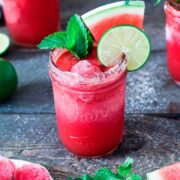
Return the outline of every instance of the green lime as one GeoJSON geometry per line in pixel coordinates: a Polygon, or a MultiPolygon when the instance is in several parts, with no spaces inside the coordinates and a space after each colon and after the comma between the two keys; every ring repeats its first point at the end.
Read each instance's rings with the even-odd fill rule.
{"type": "Polygon", "coordinates": [[[9,62],[1,58],[0,59],[0,102],[4,101],[5,100],[11,96],[15,91],[17,87],[18,81],[17,74],[12,64],[9,62]]]}
{"type": "Polygon", "coordinates": [[[2,33],[0,33],[0,55],[4,53],[4,51],[5,53],[8,48],[9,48],[10,44],[10,40],[8,36],[2,33]]]}
{"type": "Polygon", "coordinates": [[[98,45],[97,54],[98,52],[98,57],[100,61],[104,66],[109,67],[116,65],[121,59],[124,53],[128,62],[128,63],[127,67],[128,71],[133,71],[138,69],[144,65],[148,59],[151,49],[150,41],[147,35],[140,29],[134,26],[128,25],[121,25],[112,28],[105,32],[98,45]]]}

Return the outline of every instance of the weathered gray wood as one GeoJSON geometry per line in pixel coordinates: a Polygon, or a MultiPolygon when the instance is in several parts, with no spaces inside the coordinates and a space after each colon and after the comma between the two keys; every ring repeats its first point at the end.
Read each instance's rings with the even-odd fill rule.
{"type": "Polygon", "coordinates": [[[162,52],[156,51],[158,52],[153,52],[148,63],[143,68],[136,72],[130,73],[128,75],[126,101],[127,99],[126,108],[126,112],[131,112],[131,113],[135,112],[140,113],[175,113],[180,114],[180,86],[176,85],[169,75],[166,65],[166,54],[163,50],[162,52]]]}
{"type": "MultiPolygon", "coordinates": [[[[139,113],[180,113],[180,89],[171,79],[167,71],[166,64],[166,53],[163,51],[154,51],[151,56],[149,61],[143,68],[136,72],[128,74],[127,83],[126,106],[126,113],[132,113],[136,112],[139,113]]],[[[34,50],[27,51],[26,49],[22,50],[16,50],[16,52],[13,48],[4,56],[13,63],[17,71],[19,79],[19,85],[16,93],[13,98],[6,102],[7,103],[0,104],[0,112],[3,113],[54,113],[53,97],[52,94],[51,83],[48,74],[48,52],[45,52],[34,50]]]]}
{"type": "Polygon", "coordinates": [[[44,164],[51,171],[53,176],[56,179],[64,179],[69,175],[75,176],[87,172],[92,173],[97,169],[101,167],[109,167],[113,169],[119,164],[128,156],[132,157],[135,161],[135,170],[144,176],[148,172],[160,167],[180,160],[180,119],[176,120],[138,115],[126,115],[126,129],[123,142],[113,154],[104,158],[92,159],[78,158],[66,151],[66,150],[60,142],[56,134],[56,127],[55,116],[46,114],[44,115],[10,115],[0,114],[0,154],[12,158],[18,158],[44,164]]]}

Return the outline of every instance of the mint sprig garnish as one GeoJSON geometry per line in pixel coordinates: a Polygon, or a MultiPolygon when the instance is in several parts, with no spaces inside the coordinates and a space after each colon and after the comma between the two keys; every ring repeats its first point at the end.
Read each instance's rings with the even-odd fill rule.
{"type": "Polygon", "coordinates": [[[38,46],[38,48],[43,49],[66,48],[72,53],[79,59],[85,57],[91,52],[93,45],[93,40],[92,36],[90,32],[87,28],[79,15],[75,14],[75,15],[71,17],[66,28],[66,32],[58,32],[50,35],[44,38],[38,46]]]}
{"type": "Polygon", "coordinates": [[[133,161],[134,163],[133,159],[128,157],[123,163],[123,164],[118,167],[118,172],[120,176],[125,177],[129,176],[132,171],[133,165],[133,161]]]}
{"type": "Polygon", "coordinates": [[[96,171],[95,175],[94,176],[90,175],[87,174],[80,177],[74,179],[70,177],[69,176],[67,180],[142,180],[142,177],[135,173],[133,173],[133,159],[128,157],[121,165],[117,167],[117,172],[114,172],[107,168],[102,168],[96,171]]]}
{"type": "Polygon", "coordinates": [[[102,168],[98,170],[97,170],[95,175],[94,180],[110,180],[108,179],[115,180],[119,180],[118,175],[111,171],[110,169],[106,168],[102,168]]]}
{"type": "Polygon", "coordinates": [[[89,36],[90,34],[86,27],[81,19],[81,17],[76,14],[75,15],[71,17],[66,28],[67,38],[67,49],[73,53],[77,58],[81,58],[87,56],[88,54],[88,50],[92,48],[92,36],[89,36]]]}

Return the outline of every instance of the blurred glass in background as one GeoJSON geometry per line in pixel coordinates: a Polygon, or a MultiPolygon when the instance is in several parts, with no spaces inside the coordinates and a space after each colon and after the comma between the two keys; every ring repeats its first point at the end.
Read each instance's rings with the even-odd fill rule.
{"type": "Polygon", "coordinates": [[[3,9],[7,28],[12,39],[16,44],[27,47],[36,47],[44,37],[59,30],[60,26],[60,9],[59,0],[45,0],[47,1],[41,0],[0,0],[1,1],[3,2],[3,9]]]}
{"type": "Polygon", "coordinates": [[[169,72],[174,81],[179,85],[180,85],[180,71],[179,73],[180,67],[180,3],[172,1],[166,1],[165,5],[166,21],[166,33],[167,51],[167,63],[169,72]]]}

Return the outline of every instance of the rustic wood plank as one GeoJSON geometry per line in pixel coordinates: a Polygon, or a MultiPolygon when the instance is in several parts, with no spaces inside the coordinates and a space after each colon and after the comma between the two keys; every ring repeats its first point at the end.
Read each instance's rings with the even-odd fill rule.
{"type": "Polygon", "coordinates": [[[3,104],[0,104],[0,111],[6,113],[6,112],[15,113],[13,112],[22,113],[33,113],[38,112],[36,113],[47,112],[54,112],[53,106],[53,102],[51,86],[50,80],[48,74],[48,53],[34,52],[35,53],[29,52],[20,52],[12,50],[11,52],[11,49],[5,58],[11,61],[14,65],[17,71],[19,79],[19,86],[15,95],[12,99],[3,104]]]}
{"type": "Polygon", "coordinates": [[[126,112],[135,113],[175,113],[180,115],[180,87],[174,83],[169,74],[167,70],[166,63],[166,52],[162,51],[162,52],[156,51],[152,53],[152,54],[148,63],[143,68],[136,72],[130,73],[128,75],[127,87],[126,104],[126,112]]]}
{"type": "Polygon", "coordinates": [[[46,114],[42,115],[10,115],[0,114],[0,154],[12,158],[18,158],[44,164],[51,172],[55,179],[65,179],[68,175],[75,176],[86,172],[93,173],[97,168],[104,167],[109,167],[113,169],[119,164],[128,156],[129,156],[135,159],[135,170],[144,176],[146,172],[152,171],[157,168],[180,160],[180,119],[175,120],[162,118],[139,115],[126,115],[126,129],[123,142],[113,154],[104,158],[92,159],[78,158],[66,151],[56,135],[56,128],[55,115],[50,115],[46,114]]]}

